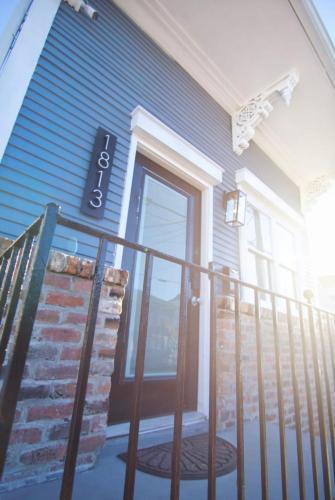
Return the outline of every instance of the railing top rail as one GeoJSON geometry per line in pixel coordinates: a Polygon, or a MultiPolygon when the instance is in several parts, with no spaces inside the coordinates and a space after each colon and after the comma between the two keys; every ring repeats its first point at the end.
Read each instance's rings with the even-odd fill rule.
{"type": "Polygon", "coordinates": [[[17,246],[22,246],[28,234],[33,235],[37,234],[38,231],[40,226],[43,219],[43,216],[41,216],[33,222],[24,232],[19,235],[17,239],[12,242],[1,254],[0,252],[0,261],[3,257],[10,256],[12,249],[17,246]]]}
{"type": "MultiPolygon", "coordinates": [[[[271,297],[275,297],[279,299],[288,300],[299,305],[312,307],[318,311],[335,316],[335,313],[323,309],[292,297],[287,296],[233,277],[229,276],[225,274],[189,261],[184,260],[145,246],[138,243],[131,242],[114,234],[89,226],[63,216],[58,213],[57,218],[57,224],[94,237],[98,239],[104,239],[113,244],[118,245],[144,253],[149,253],[155,257],[163,259],[179,265],[188,267],[209,276],[214,276],[226,282],[239,284],[241,287],[245,287],[258,292],[267,294],[271,297]]],[[[22,245],[27,235],[37,233],[44,216],[41,216],[28,227],[26,231],[19,236],[8,248],[1,253],[0,260],[4,257],[9,256],[13,248],[18,245],[22,245]]]]}
{"type": "MultiPolygon", "coordinates": [[[[289,300],[297,304],[300,304],[304,306],[311,306],[307,302],[296,299],[244,281],[236,278],[231,277],[225,274],[189,261],[184,260],[134,242],[129,241],[116,235],[108,233],[102,230],[90,227],[78,222],[59,215],[58,216],[58,224],[62,225],[97,238],[103,238],[112,243],[145,253],[149,253],[155,257],[159,258],[184,266],[188,267],[208,275],[214,275],[225,281],[233,283],[237,283],[241,286],[247,287],[258,292],[263,293],[285,300],[289,300]]],[[[332,312],[313,306],[312,307],[321,312],[335,315],[332,312]]]]}

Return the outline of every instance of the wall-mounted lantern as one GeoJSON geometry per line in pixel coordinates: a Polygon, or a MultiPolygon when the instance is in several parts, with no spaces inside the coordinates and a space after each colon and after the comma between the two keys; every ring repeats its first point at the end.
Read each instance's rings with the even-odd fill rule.
{"type": "Polygon", "coordinates": [[[236,227],[241,226],[245,224],[245,219],[246,207],[247,195],[240,190],[234,190],[236,191],[226,192],[225,191],[224,195],[225,222],[232,227],[236,227]]]}

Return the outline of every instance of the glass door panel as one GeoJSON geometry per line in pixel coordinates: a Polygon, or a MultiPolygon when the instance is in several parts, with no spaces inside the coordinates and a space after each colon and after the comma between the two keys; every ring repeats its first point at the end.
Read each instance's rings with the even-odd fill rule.
{"type": "MultiPolygon", "coordinates": [[[[174,376],[176,373],[176,363],[178,336],[180,298],[181,276],[181,269],[179,265],[158,258],[154,258],[149,312],[147,345],[145,360],[145,377],[174,376]]],[[[146,174],[144,178],[144,182],[139,219],[138,243],[158,250],[182,259],[186,259],[187,239],[187,233],[188,197],[164,183],[146,174]]],[[[145,255],[137,252],[133,275],[133,285],[128,337],[128,343],[125,370],[125,377],[130,378],[134,377],[143,283],[145,255]]]]}

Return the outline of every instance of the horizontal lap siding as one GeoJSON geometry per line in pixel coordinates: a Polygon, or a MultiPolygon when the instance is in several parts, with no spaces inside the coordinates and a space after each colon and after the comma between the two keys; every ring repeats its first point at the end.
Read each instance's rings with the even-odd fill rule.
{"type": "MultiPolygon", "coordinates": [[[[263,170],[276,183],[272,188],[291,202],[298,202],[297,189],[266,156],[254,146],[240,158],[231,151],[230,117],[183,69],[157,46],[115,6],[107,0],[92,2],[101,14],[97,22],[92,22],[62,3],[47,40],[25,98],[0,169],[0,215],[1,233],[11,238],[15,237],[36,217],[41,213],[45,204],[52,201],[60,204],[64,215],[105,230],[117,233],[118,229],[129,147],[131,113],[137,105],[141,105],[223,167],[225,171],[223,184],[215,189],[214,204],[214,257],[217,262],[238,268],[237,231],[226,226],[223,221],[222,192],[235,188],[234,176],[236,169],[246,166],[262,177],[263,170]],[[79,209],[97,126],[105,127],[118,137],[104,219],[96,221],[80,213],[79,209]]],[[[64,250],[75,251],[77,238],[79,255],[94,256],[97,241],[59,228],[54,244],[64,250]]]]}

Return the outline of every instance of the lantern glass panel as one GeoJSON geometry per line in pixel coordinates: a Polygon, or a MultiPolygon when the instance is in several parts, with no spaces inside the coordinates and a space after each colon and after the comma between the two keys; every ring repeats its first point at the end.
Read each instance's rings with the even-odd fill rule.
{"type": "Polygon", "coordinates": [[[238,225],[242,225],[245,223],[246,203],[247,198],[245,193],[241,191],[237,191],[239,200],[238,203],[237,219],[237,223],[238,225]]]}
{"type": "Polygon", "coordinates": [[[236,220],[237,208],[237,197],[232,195],[236,194],[234,193],[230,193],[227,195],[226,204],[226,222],[228,223],[232,223],[236,220]]]}

